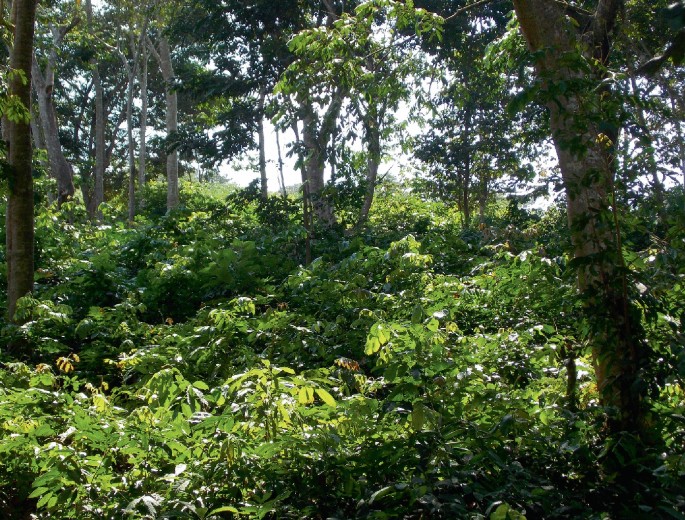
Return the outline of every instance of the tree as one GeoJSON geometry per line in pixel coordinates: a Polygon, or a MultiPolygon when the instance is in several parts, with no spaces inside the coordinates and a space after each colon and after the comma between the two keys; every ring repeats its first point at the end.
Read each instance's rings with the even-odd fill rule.
{"type": "Polygon", "coordinates": [[[73,173],[73,167],[65,157],[59,134],[59,124],[54,102],[55,92],[55,79],[58,57],[58,49],[62,44],[66,35],[80,22],[78,16],[73,16],[69,22],[64,24],[58,24],[52,21],[46,23],[49,34],[48,41],[43,43],[44,56],[42,60],[34,54],[32,64],[33,86],[38,103],[43,141],[47,150],[49,170],[51,174],[57,181],[58,193],[58,205],[74,196],[73,173]]]}
{"type": "Polygon", "coordinates": [[[513,78],[510,71],[498,66],[496,57],[490,58],[491,49],[495,49],[505,34],[511,5],[501,2],[490,2],[480,6],[466,6],[464,2],[446,2],[442,0],[422,0],[416,4],[444,17],[444,37],[439,41],[422,38],[422,47],[429,55],[437,58],[441,68],[431,80],[440,87],[427,104],[430,114],[427,123],[428,128],[416,138],[414,153],[425,165],[427,170],[427,183],[437,197],[455,204],[462,214],[466,226],[470,225],[474,202],[479,202],[480,222],[484,221],[486,206],[496,180],[506,175],[515,175],[526,172],[521,166],[523,157],[530,154],[520,144],[523,117],[506,111],[513,98],[512,90],[513,78]],[[455,6],[461,10],[469,8],[469,16],[452,16],[455,6]]]}
{"type": "MultiPolygon", "coordinates": [[[[362,3],[354,9],[348,4],[342,13],[331,9],[323,26],[307,29],[291,40],[290,47],[296,58],[277,87],[291,108],[282,110],[282,115],[288,114],[290,125],[297,125],[302,120],[302,141],[299,150],[303,171],[303,181],[312,196],[312,207],[319,221],[328,227],[336,221],[333,209],[324,194],[324,170],[331,157],[328,143],[340,133],[342,115],[350,115],[354,125],[362,128],[362,141],[366,156],[365,196],[355,228],[361,227],[367,218],[372,202],[385,139],[400,103],[408,99],[412,90],[409,86],[412,78],[421,78],[421,62],[412,52],[411,40],[422,34],[438,35],[438,18],[400,2],[379,1],[362,3]]],[[[417,79],[414,89],[419,88],[417,79]]]]}
{"type": "Polygon", "coordinates": [[[602,86],[617,18],[622,4],[621,0],[597,0],[591,12],[547,0],[513,0],[522,33],[535,57],[541,98],[548,109],[550,125],[567,199],[567,212],[580,288],[585,306],[585,317],[594,325],[590,340],[601,404],[609,411],[609,427],[612,432],[628,431],[640,433],[644,431],[645,409],[639,376],[646,360],[639,316],[630,301],[616,213],[614,193],[614,149],[619,135],[611,91],[602,86]]]}
{"type": "Polygon", "coordinates": [[[187,125],[181,136],[181,148],[190,149],[208,162],[231,159],[248,150],[257,150],[262,199],[268,195],[265,149],[266,141],[264,122],[272,110],[273,90],[280,76],[293,58],[287,44],[292,35],[306,26],[308,17],[312,12],[314,2],[304,2],[300,0],[287,0],[276,3],[265,0],[258,0],[248,3],[238,0],[229,0],[219,3],[208,0],[195,0],[184,5],[181,15],[176,17],[174,36],[178,42],[180,54],[191,56],[195,63],[201,58],[206,69],[211,61],[212,73],[196,74],[189,78],[179,68],[179,93],[192,93],[197,104],[204,105],[205,117],[223,128],[214,134],[214,139],[207,139],[200,131],[207,133],[206,125],[187,125]],[[220,139],[219,145],[211,142],[220,139]]]}
{"type": "Polygon", "coordinates": [[[167,158],[167,210],[171,210],[177,207],[179,203],[178,168],[178,154],[177,145],[173,143],[177,138],[178,128],[178,98],[176,90],[174,68],[172,60],[170,41],[166,35],[161,34],[158,39],[157,47],[151,44],[150,48],[159,65],[165,85],[167,146],[166,154],[167,158]]]}
{"type": "Polygon", "coordinates": [[[37,0],[15,0],[13,7],[14,38],[10,54],[10,67],[14,72],[10,84],[9,96],[15,96],[29,111],[22,116],[9,118],[9,191],[6,220],[6,248],[8,271],[8,315],[10,320],[14,320],[18,299],[32,291],[34,280],[34,214],[32,166],[32,150],[29,117],[31,103],[31,79],[34,36],[37,0]]]}
{"type": "MultiPolygon", "coordinates": [[[[100,204],[104,202],[104,180],[106,165],[106,160],[105,156],[106,150],[106,119],[104,97],[104,88],[100,72],[100,66],[97,62],[98,58],[94,52],[91,61],[93,87],[95,91],[95,112],[94,116],[95,132],[95,157],[94,184],[92,196],[88,202],[87,207],[91,219],[97,214],[100,204]]],[[[86,0],[87,25],[89,30],[94,30],[93,16],[93,12],[91,0],[86,0]]]]}

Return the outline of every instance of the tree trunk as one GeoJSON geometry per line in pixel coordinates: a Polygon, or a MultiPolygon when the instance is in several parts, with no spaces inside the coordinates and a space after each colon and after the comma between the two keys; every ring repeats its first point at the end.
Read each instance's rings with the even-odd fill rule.
{"type": "Polygon", "coordinates": [[[598,88],[601,77],[591,86],[587,80],[587,72],[572,64],[574,59],[596,60],[605,64],[609,50],[609,40],[621,1],[615,0],[599,0],[596,13],[582,23],[572,23],[560,4],[546,0],[513,0],[522,32],[531,50],[538,53],[537,67],[550,117],[550,124],[567,197],[567,211],[580,289],[585,307],[585,317],[592,325],[591,346],[600,401],[609,414],[608,426],[611,432],[627,431],[643,433],[644,409],[638,383],[639,371],[644,361],[639,320],[628,301],[616,215],[612,210],[609,197],[613,194],[613,150],[616,138],[600,131],[597,122],[614,120],[604,107],[609,93],[598,88]],[[561,84],[568,86],[564,94],[556,87],[561,84]]]}
{"type": "MultiPolygon", "coordinates": [[[[14,321],[18,299],[32,291],[34,280],[34,220],[31,135],[29,122],[25,120],[8,122],[9,148],[8,199],[6,218],[6,245],[8,284],[7,292],[8,306],[8,319],[14,321]]],[[[15,0],[13,7],[14,15],[14,38],[13,47],[10,53],[10,69],[23,71],[27,80],[26,84],[16,75],[12,76],[9,88],[10,95],[16,96],[30,111],[31,101],[31,84],[34,30],[37,0],[15,0]]]]}
{"type": "Polygon", "coordinates": [[[464,155],[464,165],[461,195],[461,203],[465,228],[470,227],[471,219],[470,194],[471,184],[471,154],[472,150],[471,143],[471,137],[473,114],[473,102],[469,99],[466,107],[464,121],[464,130],[462,146],[462,152],[464,155]]]}
{"type": "MultiPolygon", "coordinates": [[[[93,84],[95,95],[95,166],[94,183],[92,195],[88,201],[87,210],[91,219],[98,215],[98,208],[104,201],[105,149],[106,151],[105,134],[106,126],[104,99],[104,90],[96,57],[90,61],[92,66],[93,84]]],[[[89,29],[93,31],[92,24],[92,7],[91,0],[87,0],[86,5],[87,20],[89,29]]]]}
{"type": "Polygon", "coordinates": [[[275,128],[276,141],[278,157],[278,163],[280,182],[283,197],[286,199],[287,195],[284,177],[284,165],[282,157],[281,147],[278,128],[275,128]]]}
{"type": "Polygon", "coordinates": [[[73,197],[74,193],[73,176],[73,170],[71,165],[65,158],[59,138],[59,130],[53,98],[54,84],[54,73],[51,63],[48,64],[44,75],[34,55],[32,65],[33,81],[32,81],[38,104],[40,117],[48,158],[51,176],[56,179],[58,188],[58,205],[73,197]]]}
{"type": "Polygon", "coordinates": [[[366,184],[365,196],[358,220],[355,226],[355,230],[359,230],[363,226],[367,219],[373,202],[381,158],[381,141],[380,128],[382,116],[378,112],[378,108],[375,101],[371,101],[366,117],[365,134],[368,148],[366,184]]]}
{"type": "MultiPolygon", "coordinates": [[[[174,85],[175,76],[171,59],[171,53],[168,39],[165,37],[160,37],[158,51],[155,55],[159,63],[162,75],[165,82],[166,104],[166,119],[167,139],[175,140],[178,131],[177,118],[177,96],[174,85]]],[[[178,161],[178,154],[174,145],[173,149],[167,152],[167,211],[176,208],[179,204],[178,161]]]]}
{"type": "Polygon", "coordinates": [[[264,107],[266,95],[266,91],[262,90],[260,92],[258,104],[258,115],[259,119],[258,124],[258,136],[259,158],[259,166],[261,185],[261,196],[264,201],[268,198],[268,191],[266,165],[265,150],[264,116],[264,107]]]}
{"type": "MultiPolygon", "coordinates": [[[[129,34],[130,40],[129,42],[131,51],[133,64],[130,64],[124,53],[120,53],[120,57],[123,65],[126,70],[128,80],[126,96],[126,117],[128,160],[128,220],[131,225],[134,221],[136,208],[135,199],[136,167],[135,154],[135,143],[133,135],[133,103],[135,80],[137,75],[138,55],[136,43],[133,33],[129,34]]],[[[145,39],[142,39],[143,44],[145,39]]]]}
{"type": "MultiPolygon", "coordinates": [[[[302,187],[303,215],[303,225],[306,231],[305,242],[305,265],[311,264],[312,260],[312,252],[311,248],[312,234],[311,194],[307,180],[307,174],[306,165],[302,162],[300,162],[301,171],[302,187]]],[[[301,144],[300,134],[298,128],[297,123],[294,121],[292,126],[295,136],[295,143],[298,148],[301,144]]]]}
{"type": "Polygon", "coordinates": [[[488,200],[489,196],[489,174],[485,173],[482,179],[482,184],[479,199],[479,218],[480,224],[485,224],[487,205],[488,200]]]}
{"type": "Polygon", "coordinates": [[[139,188],[142,188],[146,182],[146,161],[147,157],[146,144],[148,112],[148,67],[149,49],[146,41],[144,38],[141,43],[142,59],[142,63],[139,82],[140,84],[141,108],[140,121],[140,141],[139,158],[138,181],[139,188]]]}
{"type": "Polygon", "coordinates": [[[302,142],[305,152],[304,167],[305,177],[304,181],[311,198],[311,209],[318,222],[325,227],[329,228],[335,225],[337,221],[332,203],[324,194],[325,183],[324,178],[326,154],[326,146],[335,127],[342,104],[342,91],[335,92],[329,106],[324,115],[320,120],[310,100],[301,101],[303,127],[302,142]]]}
{"type": "Polygon", "coordinates": [[[95,169],[93,194],[88,211],[91,218],[99,214],[99,207],[104,201],[104,181],[106,165],[106,138],[105,134],[106,130],[106,124],[104,98],[104,90],[97,63],[93,71],[93,79],[95,94],[95,169]]]}

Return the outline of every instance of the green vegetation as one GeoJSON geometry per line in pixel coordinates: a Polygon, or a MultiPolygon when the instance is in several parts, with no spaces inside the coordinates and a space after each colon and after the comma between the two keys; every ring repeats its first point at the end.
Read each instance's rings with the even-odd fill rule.
{"type": "MultiPolygon", "coordinates": [[[[586,340],[593,324],[583,322],[569,261],[565,214],[556,207],[536,214],[503,203],[489,208],[487,228],[461,228],[460,215],[437,203],[423,201],[404,187],[390,184],[380,188],[363,238],[315,240],[313,264],[302,266],[305,233],[295,212],[287,221],[273,197],[266,203],[237,192],[224,199],[186,183],[180,198],[187,204],[170,215],[159,215],[153,202],[129,229],[115,217],[127,208],[109,207],[104,221],[93,225],[71,207],[38,211],[37,289],[18,303],[22,325],[5,325],[2,341],[23,346],[19,357],[4,352],[0,372],[0,502],[4,519],[35,511],[40,518],[519,518],[681,517],[684,501],[685,443],[685,354],[681,323],[685,298],[677,275],[683,271],[682,227],[672,226],[669,245],[649,232],[639,212],[628,233],[640,250],[626,250],[626,262],[643,285],[632,297],[640,307],[651,347],[659,358],[649,375],[650,443],[627,434],[606,436],[586,340]]],[[[164,205],[164,187],[151,185],[148,200],[164,205]]],[[[682,190],[669,193],[675,208],[683,203],[682,190]]]]}
{"type": "Polygon", "coordinates": [[[390,519],[685,518],[685,0],[100,0],[0,0],[0,243],[0,519],[390,519]],[[229,168],[233,179],[251,172],[257,179],[241,190],[225,181],[229,168]]]}

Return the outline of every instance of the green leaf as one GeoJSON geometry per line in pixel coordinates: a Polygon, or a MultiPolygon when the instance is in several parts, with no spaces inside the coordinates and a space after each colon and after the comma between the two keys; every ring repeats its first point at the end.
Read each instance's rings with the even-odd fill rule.
{"type": "Polygon", "coordinates": [[[436,318],[431,318],[426,325],[426,327],[429,331],[434,332],[434,333],[438,331],[439,327],[439,322],[436,318]]]}
{"type": "Polygon", "coordinates": [[[332,397],[330,393],[323,389],[318,388],[315,390],[317,395],[321,398],[324,403],[332,407],[336,407],[337,404],[335,399],[332,397]]]}
{"type": "Polygon", "coordinates": [[[373,493],[370,498],[369,505],[380,499],[390,494],[394,493],[396,487],[392,486],[387,486],[373,493]]]}
{"type": "Polygon", "coordinates": [[[47,491],[49,491],[49,488],[45,487],[40,487],[36,489],[29,495],[28,499],[29,498],[35,498],[42,495],[47,491]]]}
{"type": "Polygon", "coordinates": [[[236,514],[240,514],[240,511],[236,508],[232,506],[223,506],[218,508],[217,508],[209,512],[208,517],[210,517],[216,514],[226,512],[230,512],[236,514]]]}
{"type": "Polygon", "coordinates": [[[192,384],[192,385],[194,388],[205,391],[209,390],[209,386],[205,383],[202,381],[197,381],[192,384]]]}
{"type": "Polygon", "coordinates": [[[54,496],[52,492],[49,492],[41,497],[37,504],[37,509],[39,509],[45,506],[52,497],[54,496]]]}

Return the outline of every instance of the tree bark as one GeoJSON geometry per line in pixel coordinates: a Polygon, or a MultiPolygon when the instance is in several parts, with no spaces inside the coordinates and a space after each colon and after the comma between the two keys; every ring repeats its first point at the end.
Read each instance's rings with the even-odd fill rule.
{"type": "Polygon", "coordinates": [[[278,128],[275,128],[276,142],[278,157],[278,163],[280,183],[283,197],[287,197],[287,194],[284,177],[284,165],[283,161],[280,141],[279,132],[278,128]]]}
{"type": "Polygon", "coordinates": [[[329,228],[335,225],[337,221],[332,203],[324,194],[325,183],[324,179],[326,155],[326,147],[331,135],[334,131],[338,116],[342,107],[343,97],[342,92],[339,88],[332,94],[330,104],[320,120],[309,98],[300,100],[303,126],[302,137],[302,143],[305,151],[304,166],[305,177],[304,181],[311,198],[311,209],[318,222],[325,227],[329,228]]]}
{"type": "Polygon", "coordinates": [[[140,141],[139,158],[138,181],[139,189],[145,185],[146,181],[147,141],[148,99],[148,67],[149,49],[146,39],[143,39],[141,43],[142,58],[139,83],[140,85],[141,107],[140,122],[140,141]]]}
{"type": "Polygon", "coordinates": [[[611,432],[628,431],[639,433],[644,431],[644,409],[638,383],[639,372],[644,361],[640,324],[628,300],[618,228],[610,201],[613,196],[613,148],[617,137],[600,131],[598,122],[614,120],[605,107],[609,91],[597,88],[602,77],[597,73],[596,82],[587,82],[587,72],[573,60],[597,61],[605,65],[610,49],[610,39],[620,4],[620,0],[599,0],[594,14],[582,23],[572,22],[564,11],[562,4],[545,0],[514,0],[514,5],[521,29],[530,49],[538,54],[536,63],[549,113],[551,129],[567,198],[567,212],[580,288],[585,306],[585,317],[592,325],[591,345],[599,397],[609,416],[608,425],[611,432]],[[557,87],[562,84],[568,87],[564,90],[557,87]]]}
{"type": "Polygon", "coordinates": [[[266,165],[265,148],[264,116],[264,108],[266,96],[265,90],[261,90],[259,95],[258,106],[258,115],[259,119],[258,124],[258,137],[259,159],[259,166],[261,186],[261,196],[264,201],[268,198],[268,191],[266,165]]]}
{"type": "Polygon", "coordinates": [[[470,227],[471,219],[471,208],[470,203],[472,154],[471,137],[473,121],[473,101],[468,98],[464,116],[464,133],[462,137],[462,152],[464,155],[464,160],[461,193],[461,208],[463,213],[464,225],[465,228],[470,227]]]}
{"type": "MultiPolygon", "coordinates": [[[[312,237],[312,214],[311,210],[312,206],[311,201],[311,194],[307,180],[307,169],[305,163],[301,161],[300,162],[302,185],[303,217],[303,225],[306,231],[305,242],[305,265],[311,264],[312,260],[312,251],[311,247],[312,237]]],[[[295,136],[295,144],[298,149],[302,143],[298,129],[297,122],[293,122],[292,126],[295,136]]]]}
{"type": "Polygon", "coordinates": [[[75,189],[73,183],[73,167],[65,158],[59,136],[59,127],[53,99],[55,83],[55,72],[57,61],[57,50],[64,38],[80,21],[77,15],[69,24],[60,26],[50,24],[50,29],[52,36],[52,46],[47,55],[47,61],[44,73],[34,54],[32,63],[33,83],[38,103],[40,116],[51,174],[57,180],[58,190],[57,200],[59,205],[73,197],[75,189]]]}
{"type": "Polygon", "coordinates": [[[128,160],[128,221],[131,225],[134,221],[136,209],[135,198],[135,186],[136,180],[135,141],[133,135],[133,103],[135,80],[137,75],[138,57],[136,42],[133,33],[129,33],[129,43],[131,51],[133,64],[129,63],[128,59],[124,53],[120,51],[120,56],[123,65],[126,70],[128,79],[126,97],[126,118],[127,138],[128,160]]]}
{"type": "Polygon", "coordinates": [[[373,99],[369,105],[366,116],[365,131],[367,146],[367,164],[366,187],[364,199],[360,214],[355,227],[356,232],[363,226],[367,219],[373,202],[381,158],[381,134],[380,127],[382,123],[382,113],[379,113],[377,102],[373,99]]]}
{"type": "MultiPolygon", "coordinates": [[[[106,166],[105,161],[106,146],[105,137],[106,126],[104,96],[104,90],[96,57],[91,62],[92,67],[93,85],[95,93],[95,161],[94,183],[92,195],[88,201],[87,209],[90,217],[93,218],[97,215],[100,204],[104,202],[104,178],[106,166]]],[[[86,10],[88,27],[92,29],[92,7],[91,0],[86,1],[86,10]]]]}
{"type": "MultiPolygon", "coordinates": [[[[31,135],[29,121],[9,121],[9,159],[8,200],[6,218],[6,245],[8,281],[7,295],[8,303],[8,319],[14,321],[18,299],[32,291],[34,282],[34,220],[31,135]]],[[[14,70],[22,71],[28,81],[25,83],[16,75],[12,77],[9,88],[10,94],[16,96],[30,111],[33,46],[37,0],[15,0],[13,7],[14,19],[14,40],[10,55],[10,67],[14,70]]]]}
{"type": "MultiPolygon", "coordinates": [[[[54,50],[50,53],[44,74],[34,55],[32,62],[33,85],[38,104],[41,123],[47,152],[51,176],[57,180],[58,194],[57,200],[59,205],[73,197],[74,193],[73,176],[73,170],[71,165],[65,158],[59,136],[59,129],[56,112],[53,100],[54,84],[54,64],[56,60],[56,55],[54,50]]],[[[55,35],[53,38],[55,46],[62,40],[55,35]]],[[[54,33],[60,29],[53,28],[54,33]]]]}
{"type": "MultiPolygon", "coordinates": [[[[167,139],[175,139],[178,131],[177,117],[178,117],[177,96],[174,86],[175,75],[171,58],[171,54],[169,42],[167,38],[162,36],[159,41],[158,50],[152,49],[155,56],[159,64],[162,75],[165,82],[166,106],[166,121],[167,139]]],[[[172,150],[167,152],[167,210],[171,210],[177,207],[180,201],[179,196],[178,171],[178,155],[175,145],[172,150]]]]}

